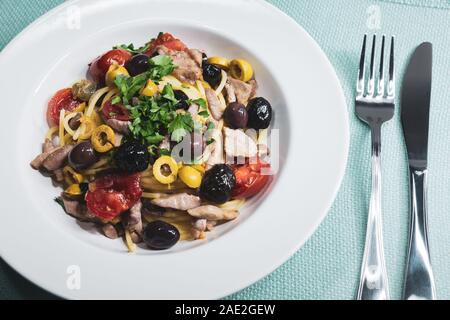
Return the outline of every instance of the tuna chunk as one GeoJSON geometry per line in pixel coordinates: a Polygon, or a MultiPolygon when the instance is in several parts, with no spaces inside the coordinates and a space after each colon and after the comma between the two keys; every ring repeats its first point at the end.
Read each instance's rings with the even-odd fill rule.
{"type": "Polygon", "coordinates": [[[129,121],[123,121],[115,119],[106,119],[105,121],[108,126],[109,126],[116,131],[127,136],[130,132],[129,126],[131,125],[131,122],[129,121]]]}
{"type": "Polygon", "coordinates": [[[181,51],[175,51],[167,48],[163,46],[159,46],[157,49],[158,54],[162,55],[166,55],[170,56],[177,68],[173,71],[173,75],[179,80],[183,82],[187,82],[194,85],[196,80],[202,80],[202,69],[198,63],[191,57],[192,53],[181,51]]]}
{"type": "Polygon", "coordinates": [[[202,239],[205,237],[205,233],[207,226],[207,220],[205,219],[198,219],[192,223],[191,233],[195,240],[196,239],[202,239]]]}
{"type": "Polygon", "coordinates": [[[252,138],[247,135],[241,130],[235,130],[227,128],[224,128],[225,138],[225,153],[230,157],[253,157],[257,155],[258,149],[256,144],[252,138]]]}
{"type": "Polygon", "coordinates": [[[203,206],[188,210],[188,213],[192,216],[199,219],[204,219],[212,221],[228,220],[232,220],[238,217],[240,211],[234,210],[228,210],[224,209],[211,205],[205,205],[203,206]]]}
{"type": "Polygon", "coordinates": [[[101,228],[102,231],[106,237],[112,239],[116,239],[119,237],[119,233],[118,232],[114,225],[110,223],[103,225],[101,228]]]}
{"type": "Polygon", "coordinates": [[[46,140],[43,144],[42,149],[42,153],[38,155],[35,159],[32,160],[30,164],[33,169],[38,170],[40,169],[44,161],[53,150],[55,150],[55,146],[53,144],[51,140],[47,139],[46,140]]]}
{"type": "Polygon", "coordinates": [[[231,89],[233,93],[234,93],[236,101],[242,104],[247,105],[247,104],[249,100],[250,99],[255,96],[257,88],[257,83],[255,80],[251,80],[247,83],[233,78],[229,77],[227,81],[228,85],[232,87],[232,89],[229,88],[227,91],[228,100],[230,100],[230,95],[231,89]]]}
{"type": "Polygon", "coordinates": [[[203,55],[201,51],[197,49],[188,49],[188,51],[187,51],[189,55],[196,63],[199,67],[202,67],[203,59],[203,55]]]}
{"type": "Polygon", "coordinates": [[[69,215],[77,219],[78,220],[85,222],[93,222],[97,220],[94,214],[91,213],[87,208],[85,204],[81,202],[76,200],[72,200],[61,197],[63,201],[65,212],[69,215]]]}
{"type": "Polygon", "coordinates": [[[123,216],[123,221],[125,228],[132,232],[136,231],[139,234],[141,234],[143,229],[142,222],[142,217],[141,213],[142,205],[141,201],[139,201],[134,205],[133,205],[129,211],[123,216]]]}
{"type": "Polygon", "coordinates": [[[220,164],[225,163],[224,155],[223,140],[223,135],[221,130],[215,129],[214,130],[212,134],[212,139],[215,141],[210,145],[212,149],[211,153],[207,161],[208,168],[209,168],[217,164],[220,164]]]}
{"type": "Polygon", "coordinates": [[[206,100],[207,98],[209,109],[211,113],[211,114],[215,120],[220,120],[222,117],[224,112],[225,106],[222,105],[219,100],[214,90],[213,90],[209,88],[205,88],[206,100]]]}
{"type": "Polygon", "coordinates": [[[54,171],[63,167],[66,162],[69,152],[73,149],[74,145],[66,145],[58,148],[50,152],[50,153],[45,159],[42,163],[42,166],[45,170],[50,171],[54,171]]]}

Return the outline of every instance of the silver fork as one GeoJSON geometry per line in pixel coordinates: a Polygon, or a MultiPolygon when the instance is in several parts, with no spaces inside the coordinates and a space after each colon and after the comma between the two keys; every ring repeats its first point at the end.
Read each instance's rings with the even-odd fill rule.
{"type": "Polygon", "coordinates": [[[366,82],[366,49],[367,35],[364,35],[357,84],[357,94],[355,102],[356,115],[370,127],[372,144],[372,187],[368,217],[364,255],[361,270],[359,289],[357,299],[362,300],[386,300],[390,299],[383,245],[381,203],[381,166],[380,162],[381,142],[381,128],[383,123],[393,118],[395,105],[394,60],[394,37],[392,37],[389,57],[388,80],[385,84],[385,70],[384,62],[386,38],[383,34],[382,38],[378,78],[375,74],[376,35],[373,36],[370,64],[369,77],[366,82]]]}

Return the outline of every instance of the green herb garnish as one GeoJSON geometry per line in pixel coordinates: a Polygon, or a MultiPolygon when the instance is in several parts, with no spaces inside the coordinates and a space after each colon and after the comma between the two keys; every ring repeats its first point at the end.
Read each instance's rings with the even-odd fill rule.
{"type": "Polygon", "coordinates": [[[149,59],[150,65],[150,78],[154,81],[160,81],[162,77],[163,77],[172,73],[176,67],[173,63],[173,61],[169,56],[165,55],[159,55],[149,59]]]}
{"type": "Polygon", "coordinates": [[[145,52],[149,49],[150,45],[150,43],[148,43],[143,46],[138,48],[134,48],[134,44],[124,45],[126,44],[117,45],[112,48],[114,49],[122,49],[127,51],[133,54],[141,54],[145,52]]]}
{"type": "Polygon", "coordinates": [[[192,117],[189,113],[176,113],[176,115],[174,119],[169,123],[168,127],[169,131],[171,134],[172,140],[176,142],[180,142],[186,134],[191,132],[193,131],[194,123],[192,117]]]}
{"type": "Polygon", "coordinates": [[[175,142],[180,142],[185,135],[193,131],[194,125],[192,117],[189,113],[180,113],[176,112],[176,105],[178,101],[175,97],[171,85],[167,84],[164,88],[161,93],[152,97],[147,97],[143,96],[139,97],[136,105],[129,107],[131,120],[131,124],[130,128],[134,138],[149,146],[158,144],[163,141],[166,134],[170,134],[175,142]]]}
{"type": "MultiPolygon", "coordinates": [[[[194,122],[190,113],[178,113],[175,106],[180,102],[176,98],[172,86],[169,84],[165,85],[162,92],[152,97],[138,95],[149,79],[158,83],[163,77],[172,73],[175,67],[171,58],[165,55],[160,55],[149,59],[149,70],[134,77],[118,76],[115,81],[120,94],[112,100],[112,104],[121,103],[130,111],[130,128],[133,138],[150,147],[151,150],[157,147],[164,139],[165,135],[170,134],[173,141],[180,142],[184,136],[194,130],[194,122]]],[[[202,98],[194,101],[203,109],[207,110],[206,103],[202,98]]]]}

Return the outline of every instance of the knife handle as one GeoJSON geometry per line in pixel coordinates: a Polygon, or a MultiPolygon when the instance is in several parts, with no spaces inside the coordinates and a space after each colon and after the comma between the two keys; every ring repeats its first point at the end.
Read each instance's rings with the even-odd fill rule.
{"type": "Polygon", "coordinates": [[[434,278],[431,265],[428,242],[427,213],[427,170],[410,167],[410,194],[411,202],[410,206],[411,218],[410,228],[409,247],[406,268],[404,291],[404,300],[436,300],[436,292],[434,278]]]}

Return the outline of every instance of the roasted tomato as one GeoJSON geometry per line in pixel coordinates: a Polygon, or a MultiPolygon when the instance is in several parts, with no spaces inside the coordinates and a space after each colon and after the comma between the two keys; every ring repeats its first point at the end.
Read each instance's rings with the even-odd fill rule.
{"type": "Polygon", "coordinates": [[[140,174],[110,174],[98,178],[89,184],[89,190],[86,195],[86,201],[88,209],[97,216],[105,220],[110,221],[133,206],[140,198],[142,194],[142,190],[140,187],[140,174]]]}
{"type": "Polygon", "coordinates": [[[103,84],[105,81],[105,76],[109,68],[112,64],[116,64],[122,66],[124,66],[127,61],[131,59],[132,55],[131,53],[125,50],[121,49],[114,49],[109,51],[103,55],[94,60],[89,66],[89,73],[93,80],[97,83],[103,84]]]}
{"type": "Polygon", "coordinates": [[[71,111],[75,109],[81,103],[75,99],[72,94],[72,90],[69,88],[58,90],[55,94],[51,99],[48,104],[47,113],[47,121],[49,126],[51,127],[59,124],[59,119],[61,110],[63,109],[67,111],[71,111]]]}
{"type": "Polygon", "coordinates": [[[129,111],[126,107],[121,104],[112,104],[110,99],[104,105],[102,109],[102,113],[105,119],[114,119],[122,121],[126,121],[130,120],[130,115],[129,111]]]}
{"type": "Polygon", "coordinates": [[[163,45],[168,48],[177,51],[185,51],[187,50],[187,46],[180,40],[174,37],[172,34],[168,33],[160,33],[157,38],[152,40],[149,48],[145,53],[148,55],[152,55],[154,52],[156,47],[163,45]]]}
{"type": "Polygon", "coordinates": [[[265,163],[258,159],[257,163],[253,164],[238,165],[234,167],[234,172],[236,179],[236,184],[232,194],[233,198],[248,198],[253,196],[260,192],[269,181],[269,175],[265,175],[260,172],[264,168],[270,168],[269,164],[265,163]]]}

